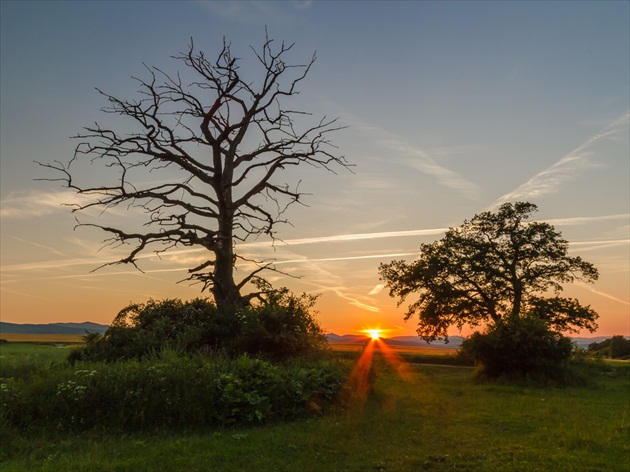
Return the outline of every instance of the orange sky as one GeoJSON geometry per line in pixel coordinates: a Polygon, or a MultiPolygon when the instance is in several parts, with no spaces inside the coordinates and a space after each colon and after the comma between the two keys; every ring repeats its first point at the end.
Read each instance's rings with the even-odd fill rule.
{"type": "MultiPolygon", "coordinates": [[[[200,295],[199,288],[176,283],[187,276],[185,270],[205,259],[203,252],[182,248],[158,258],[151,254],[140,260],[144,275],[129,267],[112,267],[91,273],[98,265],[115,259],[120,252],[102,248],[103,233],[85,228],[75,230],[75,218],[63,204],[79,201],[58,182],[33,180],[52,176],[33,162],[69,161],[78,142],[69,138],[96,121],[124,129],[129,124],[99,110],[106,104],[94,87],[123,98],[137,98],[137,85],[129,76],[146,77],[145,63],[173,73],[179,65],[168,58],[182,51],[192,36],[197,47],[214,57],[227,37],[236,56],[243,58],[243,74],[252,72],[255,61],[248,46],[259,46],[267,28],[273,38],[296,44],[289,59],[301,64],[317,50],[317,59],[295,101],[286,107],[311,112],[312,118],[339,117],[339,125],[349,127],[329,137],[354,168],[334,174],[310,167],[290,168],[282,177],[309,195],[285,214],[292,224],[278,227],[280,241],[272,248],[266,240],[249,241],[237,249],[246,255],[276,260],[279,269],[295,277],[270,274],[273,284],[321,295],[317,306],[324,329],[340,334],[381,327],[391,336],[414,334],[415,320],[404,323],[402,308],[382,290],[377,267],[396,259],[413,260],[421,243],[436,241],[445,230],[506,201],[531,201],[540,207],[535,219],[551,222],[570,243],[571,254],[581,256],[601,271],[596,285],[567,287],[566,292],[601,313],[597,335],[630,334],[630,75],[629,2],[154,2],[148,16],[144,2],[1,2],[0,134],[0,317],[4,322],[31,323],[90,321],[108,324],[127,303],[172,297],[189,299],[200,295]]],[[[130,225],[138,222],[138,214],[119,207],[100,216],[96,211],[81,216],[81,221],[130,225]]],[[[78,178],[94,181],[105,177],[102,167],[77,163],[78,178]]],[[[295,119],[298,128],[312,124],[307,115],[295,119]]]]}

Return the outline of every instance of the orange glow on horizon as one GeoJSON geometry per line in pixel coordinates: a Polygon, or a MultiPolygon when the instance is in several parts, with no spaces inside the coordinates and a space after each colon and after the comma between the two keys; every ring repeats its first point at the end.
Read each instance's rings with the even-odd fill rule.
{"type": "Polygon", "coordinates": [[[382,334],[382,330],[378,329],[367,329],[363,331],[366,333],[367,333],[372,340],[376,340],[380,339],[382,334]]]}

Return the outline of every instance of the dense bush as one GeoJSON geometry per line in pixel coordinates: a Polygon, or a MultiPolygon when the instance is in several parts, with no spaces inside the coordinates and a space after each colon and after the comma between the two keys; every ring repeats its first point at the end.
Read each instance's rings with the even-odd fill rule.
{"type": "Polygon", "coordinates": [[[623,336],[617,335],[598,343],[591,343],[588,347],[588,354],[594,355],[597,357],[602,357],[618,359],[630,359],[630,339],[627,339],[623,336]]]}
{"type": "Polygon", "coordinates": [[[311,311],[316,301],[316,297],[304,294],[298,298],[287,290],[283,289],[269,294],[268,298],[255,306],[247,308],[239,313],[239,322],[240,333],[235,342],[235,349],[254,354],[266,354],[276,358],[284,358],[316,352],[326,349],[328,345],[325,335],[311,311]]]}
{"type": "Polygon", "coordinates": [[[483,333],[476,332],[463,342],[460,350],[462,355],[472,358],[483,375],[493,378],[502,376],[515,377],[547,377],[557,375],[566,364],[571,355],[573,346],[570,339],[550,330],[545,321],[535,317],[520,317],[511,319],[507,322],[500,322],[483,333]]]}
{"type": "Polygon", "coordinates": [[[73,351],[70,356],[70,360],[112,361],[122,359],[139,359],[155,351],[166,347],[189,352],[216,350],[235,355],[246,353],[280,359],[317,352],[327,348],[326,339],[311,311],[316,298],[306,295],[296,296],[286,289],[269,292],[265,299],[236,313],[227,314],[218,309],[214,303],[208,300],[200,299],[185,302],[175,299],[157,301],[151,300],[145,304],[131,304],[119,312],[109,329],[103,335],[89,334],[85,339],[85,345],[73,351]]]}
{"type": "Polygon", "coordinates": [[[167,349],[158,355],[147,356],[142,360],[131,360],[112,363],[83,363],[70,367],[61,365],[27,371],[18,376],[9,377],[13,372],[2,372],[0,383],[0,428],[14,428],[21,431],[44,429],[61,431],[90,429],[95,427],[117,429],[125,431],[171,428],[188,429],[199,427],[262,423],[284,418],[291,418],[320,411],[332,401],[348,373],[340,364],[319,360],[277,364],[243,355],[235,359],[214,355],[183,356],[167,349]]]}

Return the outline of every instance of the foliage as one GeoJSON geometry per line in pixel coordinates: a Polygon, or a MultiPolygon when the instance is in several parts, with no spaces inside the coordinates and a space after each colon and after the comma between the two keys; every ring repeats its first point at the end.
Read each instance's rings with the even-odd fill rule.
{"type": "Polygon", "coordinates": [[[483,333],[476,332],[464,341],[460,349],[461,355],[473,358],[482,374],[491,378],[503,376],[514,377],[533,377],[548,378],[553,376],[557,378],[571,356],[573,346],[570,339],[548,329],[545,321],[533,316],[526,316],[513,319],[508,323],[500,321],[483,333]]]}
{"type": "Polygon", "coordinates": [[[467,368],[411,365],[404,382],[394,368],[387,368],[376,359],[378,372],[373,394],[359,414],[336,411],[294,420],[268,423],[264,427],[234,425],[228,428],[215,428],[193,431],[185,427],[162,428],[148,432],[97,430],[63,433],[57,431],[24,433],[0,428],[0,467],[3,472],[43,471],[81,472],[91,470],[103,472],[140,471],[216,471],[247,472],[394,471],[401,472],[466,470],[490,472],[509,471],[531,472],[545,470],[572,471],[626,471],[630,450],[628,441],[630,406],[627,401],[630,382],[628,363],[590,362],[599,384],[595,387],[554,388],[507,385],[501,382],[483,383],[473,381],[467,368]]]}
{"type": "Polygon", "coordinates": [[[621,335],[616,335],[608,339],[598,343],[591,343],[588,347],[587,353],[599,357],[603,357],[617,359],[630,359],[630,340],[621,335]]]}
{"type": "Polygon", "coordinates": [[[238,347],[249,353],[261,353],[271,355],[277,358],[281,358],[312,353],[324,350],[328,345],[325,335],[311,311],[316,301],[316,296],[304,294],[298,297],[291,293],[287,288],[275,291],[268,291],[269,296],[255,306],[246,308],[239,313],[241,323],[241,331],[236,343],[238,347]]]}
{"type": "Polygon", "coordinates": [[[250,282],[259,280],[261,270],[276,270],[271,263],[244,258],[235,248],[236,244],[263,235],[274,238],[278,225],[286,222],[285,210],[304,196],[299,186],[284,182],[280,176],[293,166],[307,165],[332,171],[337,166],[348,167],[345,157],[336,156],[329,134],[341,129],[334,119],[323,118],[309,123],[309,112],[291,109],[286,103],[295,96],[315,61],[315,55],[303,63],[293,63],[290,57],[294,44],[276,43],[266,35],[261,47],[251,47],[251,67],[241,68],[242,59],[233,54],[230,43],[225,40],[214,58],[195,48],[192,39],[186,51],[173,57],[182,67],[178,72],[169,74],[163,69],[146,66],[146,79],[137,78],[139,99],[123,99],[98,90],[109,105],[101,111],[121,118],[116,126],[95,124],[76,137],[80,141],[70,162],[40,164],[54,171],[58,177],[47,180],[59,181],[82,196],[81,203],[73,205],[73,212],[95,209],[106,210],[119,207],[134,211],[136,225],[121,220],[112,224],[80,221],[78,225],[98,228],[108,235],[107,245],[131,247],[126,256],[111,264],[137,264],[143,252],[163,253],[178,247],[196,247],[207,253],[207,260],[188,269],[190,280],[211,291],[217,305],[231,314],[247,305],[258,293],[243,294],[250,282]],[[78,178],[76,166],[97,165],[103,169],[96,182],[78,178]],[[236,279],[237,262],[243,278],[236,279]],[[244,269],[243,260],[252,270],[244,269]]]}
{"type": "Polygon", "coordinates": [[[151,300],[145,304],[131,304],[119,312],[108,331],[102,335],[92,333],[85,336],[85,345],[72,351],[69,359],[72,363],[79,360],[108,361],[139,358],[166,347],[187,352],[203,350],[219,350],[234,355],[246,353],[279,359],[320,352],[327,348],[327,343],[323,332],[311,311],[317,298],[304,294],[298,297],[285,288],[275,291],[268,287],[268,296],[254,306],[246,307],[233,316],[220,309],[211,300],[199,299],[183,302],[177,299],[157,301],[151,300]]]}
{"type": "Polygon", "coordinates": [[[135,360],[113,363],[81,363],[74,366],[62,365],[16,372],[1,372],[0,402],[2,427],[18,431],[37,430],[61,431],[106,428],[122,431],[201,427],[240,424],[257,424],[284,418],[292,418],[320,410],[332,401],[346,374],[342,365],[323,360],[281,365],[245,356],[234,359],[218,356],[183,356],[172,350],[164,350],[140,361],[135,360]]]}
{"type": "Polygon", "coordinates": [[[591,282],[598,278],[598,271],[592,264],[568,255],[568,243],[551,225],[541,222],[526,222],[537,208],[532,202],[504,203],[496,213],[484,212],[463,223],[461,227],[449,229],[443,239],[429,244],[422,244],[420,257],[408,265],[404,260],[380,265],[380,274],[390,291],[390,295],[399,297],[399,305],[411,294],[418,293],[418,300],[410,305],[406,314],[406,319],[418,316],[418,334],[428,341],[447,336],[447,329],[453,327],[506,324],[522,316],[535,316],[544,320],[552,331],[587,329],[592,332],[598,327],[595,322],[598,316],[590,307],[581,306],[577,300],[556,296],[562,289],[562,284],[580,280],[591,282]],[[554,297],[543,297],[550,292],[556,293],[554,297]]]}

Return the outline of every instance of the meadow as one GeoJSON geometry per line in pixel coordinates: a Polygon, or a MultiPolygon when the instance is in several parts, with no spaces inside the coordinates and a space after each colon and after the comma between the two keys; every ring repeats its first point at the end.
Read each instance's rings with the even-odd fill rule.
{"type": "MultiPolygon", "coordinates": [[[[65,432],[16,433],[9,448],[2,446],[0,468],[4,471],[207,471],[407,471],[430,470],[537,471],[630,471],[630,365],[626,362],[589,364],[582,367],[592,380],[586,386],[561,388],[479,382],[474,379],[470,368],[463,366],[429,365],[421,362],[406,363],[403,356],[413,355],[415,361],[421,361],[423,353],[404,350],[400,353],[375,349],[372,364],[374,383],[368,395],[362,399],[320,415],[284,422],[274,422],[261,426],[210,428],[206,430],[159,430],[129,433],[94,428],[81,433],[65,432]]],[[[11,358],[16,362],[21,356],[29,362],[60,362],[65,348],[9,343],[0,347],[3,363],[11,358]]],[[[356,350],[355,362],[361,352],[356,350]]]]}
{"type": "Polygon", "coordinates": [[[0,338],[12,343],[51,344],[49,343],[60,344],[73,344],[82,343],[84,335],[80,334],[31,334],[1,333],[0,338]]]}

